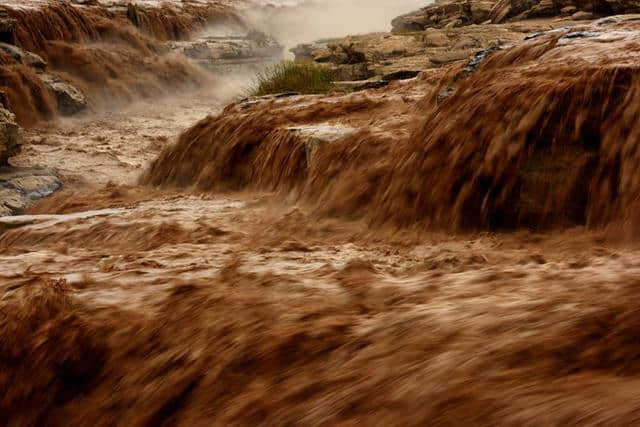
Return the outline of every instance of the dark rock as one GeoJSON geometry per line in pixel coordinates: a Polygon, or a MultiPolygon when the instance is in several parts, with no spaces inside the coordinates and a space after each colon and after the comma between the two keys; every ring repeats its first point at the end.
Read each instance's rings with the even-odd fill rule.
{"type": "Polygon", "coordinates": [[[395,72],[389,73],[382,76],[382,80],[387,81],[400,80],[404,80],[411,79],[417,77],[420,72],[419,70],[401,70],[395,72]]]}
{"type": "Polygon", "coordinates": [[[597,34],[592,32],[582,31],[578,31],[580,32],[572,32],[567,34],[560,38],[563,39],[569,39],[588,38],[597,36],[597,34]]]}
{"type": "Polygon", "coordinates": [[[457,82],[461,79],[467,77],[476,71],[477,68],[491,55],[497,51],[505,49],[507,46],[495,46],[493,47],[476,52],[469,61],[466,67],[456,74],[452,80],[452,83],[440,92],[437,97],[437,101],[439,104],[454,94],[457,88],[457,82]]]}
{"type": "Polygon", "coordinates": [[[126,16],[129,20],[134,26],[139,27],[140,25],[140,18],[137,6],[131,3],[127,4],[126,16]]]}
{"type": "Polygon", "coordinates": [[[339,90],[350,91],[358,91],[372,89],[376,89],[384,87],[389,85],[391,81],[379,80],[367,80],[365,81],[344,81],[334,82],[335,87],[339,90]]]}
{"type": "Polygon", "coordinates": [[[547,31],[540,32],[536,32],[525,36],[524,40],[529,40],[537,38],[541,36],[552,34],[555,34],[569,31],[569,29],[565,27],[560,27],[562,28],[559,28],[547,31]]]}
{"type": "Polygon", "coordinates": [[[25,65],[37,69],[35,70],[43,71],[47,66],[47,62],[38,55],[34,53],[26,51],[14,45],[0,42],[0,49],[12,57],[17,63],[25,65]]]}
{"type": "Polygon", "coordinates": [[[618,19],[614,17],[609,17],[611,18],[604,18],[599,20],[596,24],[600,26],[607,25],[617,24],[617,23],[621,22],[620,19],[618,19]]]}
{"type": "Polygon", "coordinates": [[[467,72],[472,72],[492,54],[496,52],[505,48],[506,47],[499,47],[495,46],[497,47],[493,47],[479,51],[470,59],[466,69],[467,72]]]}
{"type": "Polygon", "coordinates": [[[68,116],[79,113],[87,109],[88,104],[84,95],[77,88],[57,77],[47,74],[40,74],[41,78],[49,90],[53,93],[56,98],[58,106],[58,110],[60,114],[68,116]]]}
{"type": "Polygon", "coordinates": [[[285,93],[279,93],[272,96],[277,99],[286,98],[301,95],[297,92],[283,92],[285,93]]]}
{"type": "Polygon", "coordinates": [[[4,12],[0,11],[0,42],[10,44],[15,44],[15,34],[16,20],[10,17],[4,12]]]}

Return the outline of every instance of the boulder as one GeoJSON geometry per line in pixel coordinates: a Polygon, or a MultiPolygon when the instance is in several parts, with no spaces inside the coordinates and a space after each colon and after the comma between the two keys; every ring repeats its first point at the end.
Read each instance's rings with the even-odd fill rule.
{"type": "Polygon", "coordinates": [[[446,33],[446,32],[440,29],[429,28],[422,34],[422,40],[425,47],[445,47],[451,45],[451,40],[446,33]]]}
{"type": "Polygon", "coordinates": [[[0,49],[12,57],[17,63],[25,65],[34,68],[39,71],[43,71],[47,67],[47,63],[43,58],[36,54],[31,52],[26,51],[14,45],[0,42],[0,49]]]}
{"type": "Polygon", "coordinates": [[[86,110],[88,104],[86,99],[82,92],[70,84],[55,76],[43,73],[40,77],[47,87],[54,95],[57,101],[59,114],[68,116],[76,114],[86,110]]]}
{"type": "Polygon", "coordinates": [[[294,53],[296,60],[312,60],[317,63],[324,64],[334,72],[334,80],[339,81],[359,81],[366,80],[376,75],[371,69],[366,54],[357,48],[353,42],[345,42],[341,43],[328,41],[309,44],[299,45],[290,50],[294,53]]]}
{"type": "Polygon", "coordinates": [[[593,18],[593,14],[589,12],[582,11],[578,11],[571,15],[571,19],[576,21],[583,20],[589,20],[593,18]]]}
{"type": "Polygon", "coordinates": [[[369,79],[376,74],[371,70],[369,68],[367,63],[359,63],[357,64],[342,64],[331,67],[334,73],[334,79],[337,81],[356,81],[365,80],[369,79]]]}
{"type": "Polygon", "coordinates": [[[336,64],[358,64],[366,62],[366,57],[364,53],[356,49],[353,43],[348,44],[327,44],[328,53],[324,56],[315,58],[316,62],[330,62],[336,64]]]}
{"type": "Polygon", "coordinates": [[[20,128],[16,122],[15,117],[12,113],[4,108],[0,107],[0,166],[7,166],[9,158],[19,153],[22,142],[20,128]]]}
{"type": "Polygon", "coordinates": [[[473,24],[480,24],[488,19],[495,4],[495,0],[452,0],[448,1],[440,1],[425,7],[417,11],[402,15],[396,18],[392,21],[393,32],[409,32],[422,31],[428,28],[449,28],[473,24]]]}
{"type": "Polygon", "coordinates": [[[354,132],[354,128],[348,126],[333,124],[316,124],[312,125],[304,125],[286,128],[287,130],[294,133],[304,141],[307,167],[312,167],[316,155],[323,145],[331,143],[348,135],[354,132]]]}
{"type": "Polygon", "coordinates": [[[23,168],[5,167],[0,169],[0,216],[14,215],[23,213],[32,204],[34,200],[48,196],[62,187],[62,185],[58,177],[51,170],[36,168],[23,168]]]}

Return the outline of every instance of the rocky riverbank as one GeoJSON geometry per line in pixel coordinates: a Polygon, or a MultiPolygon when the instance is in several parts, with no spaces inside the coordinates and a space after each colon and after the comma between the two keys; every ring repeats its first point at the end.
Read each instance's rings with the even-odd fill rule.
{"type": "Polygon", "coordinates": [[[412,225],[417,223],[452,229],[532,227],[621,224],[633,228],[634,195],[640,193],[631,177],[633,161],[623,153],[635,126],[633,96],[637,75],[632,64],[639,36],[636,14],[616,15],[580,22],[560,16],[531,19],[522,14],[509,18],[516,22],[429,29],[409,35],[380,34],[357,36],[294,48],[297,55],[339,70],[367,70],[364,76],[348,74],[353,94],[246,101],[227,107],[222,115],[208,118],[187,132],[154,163],[146,179],[153,184],[198,186],[204,189],[227,188],[257,188],[294,193],[300,202],[307,202],[320,214],[365,219],[374,224],[412,225]],[[309,134],[290,131],[301,127],[315,129],[309,134]],[[337,131],[347,125],[349,132],[337,131]]]}
{"type": "Polygon", "coordinates": [[[530,35],[555,29],[576,27],[610,15],[640,12],[639,6],[632,2],[595,1],[591,2],[511,1],[462,1],[440,0],[421,9],[395,18],[391,21],[392,33],[376,33],[324,40],[299,45],[291,49],[297,60],[308,60],[327,66],[335,71],[339,86],[348,89],[362,89],[385,86],[389,81],[414,77],[421,71],[438,68],[469,59],[480,51],[514,46],[530,35]]]}
{"type": "Polygon", "coordinates": [[[41,8],[64,6],[42,0],[27,9],[12,1],[14,16],[32,19],[39,32],[23,32],[21,43],[7,41],[9,64],[0,68],[29,90],[4,79],[0,159],[20,168],[0,169],[0,214],[26,211],[0,220],[0,425],[410,425],[569,425],[633,425],[639,423],[638,346],[635,339],[640,262],[638,204],[640,189],[638,171],[640,22],[638,15],[583,8],[539,16],[542,7],[566,2],[483,2],[490,18],[496,5],[514,5],[504,21],[473,23],[460,18],[460,5],[477,7],[477,2],[443,1],[431,6],[450,14],[429,27],[324,40],[298,50],[301,56],[337,73],[365,69],[369,75],[309,96],[290,92],[258,97],[241,96],[231,83],[239,73],[225,71],[217,84],[210,80],[218,60],[243,62],[255,45],[269,54],[276,41],[232,24],[221,34],[210,29],[187,34],[175,15],[215,2],[171,2],[165,16],[141,0],[136,11],[105,1],[82,1],[84,9],[67,9],[70,33],[47,31],[41,8]],[[88,102],[84,112],[60,119],[62,99],[45,86],[43,73],[55,77],[48,84],[72,84],[88,102]],[[175,91],[175,80],[191,82],[175,91]]]}
{"type": "MultiPolygon", "coordinates": [[[[23,176],[25,171],[11,169],[7,160],[21,151],[19,126],[28,127],[60,117],[68,117],[121,107],[142,99],[163,97],[176,91],[193,90],[209,85],[216,77],[239,71],[246,73],[248,63],[257,68],[281,58],[283,47],[267,35],[251,29],[241,18],[238,7],[221,1],[174,3],[77,1],[71,2],[33,2],[0,5],[0,124],[2,131],[0,142],[0,162],[7,172],[23,176]],[[226,35],[209,35],[220,28],[226,35]]],[[[30,203],[32,196],[49,192],[17,192],[6,189],[0,203],[3,213],[22,212],[30,203]]],[[[5,187],[12,186],[5,180],[5,187]]]]}

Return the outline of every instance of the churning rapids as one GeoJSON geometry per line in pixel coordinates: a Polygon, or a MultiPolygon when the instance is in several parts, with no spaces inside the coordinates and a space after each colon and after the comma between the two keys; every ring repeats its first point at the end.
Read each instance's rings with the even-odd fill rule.
{"type": "MultiPolygon", "coordinates": [[[[508,12],[476,18],[496,23],[461,22],[408,34],[377,34],[382,43],[422,43],[419,54],[438,48],[417,77],[389,83],[382,88],[303,96],[243,98],[250,71],[212,72],[174,49],[216,29],[271,31],[286,46],[325,37],[386,30],[378,26],[427,2],[370,1],[370,27],[352,14],[366,3],[356,0],[342,10],[336,3],[264,9],[253,2],[197,1],[158,5],[151,0],[136,6],[35,1],[29,6],[0,0],[0,39],[5,18],[16,24],[12,37],[1,42],[38,56],[46,66],[0,48],[0,101],[21,126],[22,148],[0,172],[0,191],[6,173],[47,169],[60,181],[61,188],[14,215],[0,216],[0,425],[140,425],[632,425],[640,423],[640,345],[635,335],[640,327],[640,249],[637,244],[640,183],[638,172],[640,26],[637,15],[615,15],[595,9],[581,20],[508,12]],[[67,117],[50,79],[74,86],[86,99],[84,112],[67,117]],[[292,31],[267,19],[307,28],[308,33],[292,31]],[[465,54],[442,64],[444,55],[465,54]],[[323,20],[305,26],[315,13],[323,20]]],[[[387,62],[406,54],[392,46],[387,62]]]]}

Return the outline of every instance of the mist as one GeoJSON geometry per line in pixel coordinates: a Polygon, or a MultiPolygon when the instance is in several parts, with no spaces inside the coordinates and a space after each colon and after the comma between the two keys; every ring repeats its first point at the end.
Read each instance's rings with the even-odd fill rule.
{"type": "MultiPolygon", "coordinates": [[[[301,43],[309,42],[320,39],[384,31],[389,31],[391,27],[391,20],[397,16],[423,7],[434,2],[429,0],[302,0],[295,6],[254,9],[246,11],[246,19],[256,28],[273,36],[282,44],[289,48],[301,43]]],[[[289,1],[283,4],[289,5],[293,2],[289,1]]]]}

